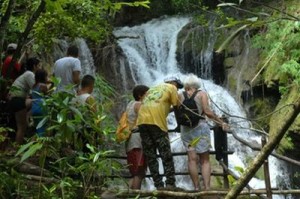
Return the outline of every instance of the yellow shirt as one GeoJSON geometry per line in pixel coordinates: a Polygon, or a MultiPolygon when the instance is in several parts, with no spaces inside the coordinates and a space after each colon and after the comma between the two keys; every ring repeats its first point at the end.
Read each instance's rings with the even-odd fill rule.
{"type": "Polygon", "coordinates": [[[167,121],[166,119],[170,111],[170,108],[173,104],[173,106],[177,106],[179,104],[179,100],[176,86],[166,83],[164,83],[157,86],[150,88],[147,93],[143,101],[139,111],[138,114],[137,125],[145,124],[149,124],[156,125],[166,132],[168,131],[167,125],[167,121]]]}

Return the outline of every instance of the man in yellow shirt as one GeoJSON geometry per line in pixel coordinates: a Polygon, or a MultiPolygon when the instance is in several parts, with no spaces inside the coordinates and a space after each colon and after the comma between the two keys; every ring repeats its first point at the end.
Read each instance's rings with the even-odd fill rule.
{"type": "Polygon", "coordinates": [[[161,189],[164,188],[164,184],[162,180],[162,176],[159,175],[159,167],[156,154],[156,150],[158,150],[161,156],[165,174],[166,178],[166,188],[170,188],[175,187],[175,172],[168,134],[167,121],[166,119],[170,111],[172,105],[175,109],[179,104],[179,99],[177,89],[183,88],[182,82],[178,79],[172,76],[163,83],[149,89],[143,101],[139,111],[138,116],[137,124],[139,128],[144,152],[151,173],[153,178],[154,184],[157,189],[161,189]]]}

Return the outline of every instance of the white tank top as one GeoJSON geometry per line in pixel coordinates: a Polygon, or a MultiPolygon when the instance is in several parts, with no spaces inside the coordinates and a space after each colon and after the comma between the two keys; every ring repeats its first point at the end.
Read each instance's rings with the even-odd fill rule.
{"type": "Polygon", "coordinates": [[[85,104],[87,99],[87,98],[91,96],[91,94],[87,93],[79,95],[76,96],[77,101],[81,103],[81,104],[85,104]]]}
{"type": "MultiPolygon", "coordinates": [[[[134,132],[136,133],[131,133],[131,135],[127,142],[126,143],[126,152],[127,152],[135,148],[142,148],[141,142],[140,133],[134,132]]],[[[139,103],[136,101],[131,101],[127,106],[126,110],[128,115],[128,121],[130,125],[131,128],[136,128],[136,126],[135,125],[138,114],[135,112],[134,107],[136,103],[139,103]]]]}

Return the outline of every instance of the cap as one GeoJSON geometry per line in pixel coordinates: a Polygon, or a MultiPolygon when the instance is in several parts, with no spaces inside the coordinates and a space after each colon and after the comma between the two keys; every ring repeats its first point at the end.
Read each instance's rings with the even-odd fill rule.
{"type": "Polygon", "coordinates": [[[176,82],[177,84],[177,88],[180,89],[184,87],[182,82],[181,81],[181,80],[176,77],[169,77],[165,79],[164,82],[167,83],[172,82],[176,82]]]}
{"type": "Polygon", "coordinates": [[[10,43],[9,45],[8,43],[7,50],[12,50],[10,49],[15,50],[17,49],[17,44],[15,43],[10,43]]]}

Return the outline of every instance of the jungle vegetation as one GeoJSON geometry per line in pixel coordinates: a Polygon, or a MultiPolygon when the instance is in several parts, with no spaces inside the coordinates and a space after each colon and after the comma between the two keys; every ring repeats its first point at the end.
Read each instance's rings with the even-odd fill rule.
{"type": "MultiPolygon", "coordinates": [[[[106,159],[106,156],[118,153],[118,147],[115,141],[113,133],[116,125],[116,121],[112,113],[113,99],[116,93],[115,89],[110,85],[99,75],[96,82],[98,90],[98,113],[92,113],[85,107],[74,107],[69,105],[73,96],[59,93],[49,96],[46,100],[47,114],[39,125],[48,125],[47,132],[49,136],[41,138],[34,136],[28,138],[27,143],[17,148],[16,154],[0,153],[0,198],[98,198],[102,188],[106,187],[112,181],[105,175],[120,175],[124,167],[119,162],[106,159]],[[84,140],[89,140],[87,145],[77,136],[80,131],[84,137],[84,140]]],[[[205,23],[203,11],[216,13],[220,19],[215,27],[239,30],[246,28],[251,28],[253,33],[252,39],[255,47],[261,52],[261,65],[257,66],[257,72],[267,86],[279,88],[283,98],[289,96],[292,91],[298,93],[292,103],[299,103],[300,65],[300,13],[299,9],[300,4],[297,0],[281,1],[273,8],[268,0],[258,2],[249,0],[244,0],[226,2],[210,1],[214,3],[208,5],[206,1],[196,0],[168,0],[174,14],[184,14],[192,12],[199,23],[205,23]],[[238,10],[241,14],[239,18],[226,14],[226,8],[238,10]]],[[[96,1],[92,0],[2,0],[0,4],[0,52],[4,51],[7,44],[13,42],[18,43],[18,49],[15,58],[19,57],[22,51],[29,47],[34,53],[45,52],[51,52],[53,45],[60,39],[72,40],[78,37],[84,38],[96,44],[101,44],[112,36],[114,18],[121,9],[128,6],[150,9],[156,1],[129,1],[107,0],[96,1]]],[[[12,129],[0,126],[0,142],[5,141],[5,133],[11,133],[12,129]]],[[[215,48],[222,52],[235,36],[233,35],[221,45],[215,48]]],[[[118,184],[117,179],[113,183],[118,184]]]]}

